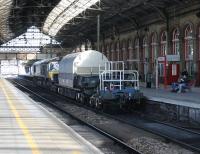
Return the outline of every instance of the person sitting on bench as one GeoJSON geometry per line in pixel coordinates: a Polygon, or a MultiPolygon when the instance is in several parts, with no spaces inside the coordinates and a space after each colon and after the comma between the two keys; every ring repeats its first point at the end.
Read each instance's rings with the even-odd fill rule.
{"type": "Polygon", "coordinates": [[[182,77],[181,78],[179,82],[179,86],[178,84],[179,88],[178,93],[180,93],[184,91],[185,88],[186,90],[186,86],[187,87],[189,82],[188,77],[188,73],[185,69],[181,74],[182,77]]]}

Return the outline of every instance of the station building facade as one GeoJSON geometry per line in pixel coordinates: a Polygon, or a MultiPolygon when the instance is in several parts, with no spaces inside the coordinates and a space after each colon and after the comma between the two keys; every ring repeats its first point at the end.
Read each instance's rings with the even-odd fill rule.
{"type": "Polygon", "coordinates": [[[177,80],[183,70],[187,70],[191,79],[195,81],[195,85],[200,86],[200,18],[194,11],[189,13],[185,13],[174,17],[170,19],[167,26],[165,22],[160,22],[151,24],[142,27],[136,31],[130,31],[122,33],[117,37],[113,39],[108,38],[101,42],[100,51],[103,53],[111,60],[123,61],[127,63],[128,69],[137,69],[139,72],[141,77],[141,81],[146,82],[146,76],[151,73],[154,78],[156,69],[158,69],[159,83],[163,84],[164,80],[164,76],[167,76],[168,84],[177,80]]]}

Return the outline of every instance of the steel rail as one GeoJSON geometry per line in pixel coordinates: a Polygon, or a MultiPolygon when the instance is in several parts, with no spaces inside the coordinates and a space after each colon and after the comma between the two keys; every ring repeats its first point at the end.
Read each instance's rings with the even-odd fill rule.
{"type": "Polygon", "coordinates": [[[27,88],[21,84],[13,80],[11,82],[15,83],[16,84],[27,91],[31,93],[42,100],[49,104],[58,110],[70,116],[78,121],[83,124],[89,127],[103,135],[109,138],[114,141],[114,142],[118,144],[129,152],[129,153],[134,154],[142,154],[142,153],[138,151],[134,148],[130,146],[123,141],[104,131],[91,124],[89,124],[89,123],[82,120],[78,118],[72,114],[66,111],[51,101],[47,99],[33,91],[27,88]]]}

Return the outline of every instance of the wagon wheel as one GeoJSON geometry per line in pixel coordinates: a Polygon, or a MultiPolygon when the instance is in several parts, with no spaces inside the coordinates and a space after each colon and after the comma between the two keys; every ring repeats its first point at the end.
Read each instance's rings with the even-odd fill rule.
{"type": "Polygon", "coordinates": [[[89,106],[92,106],[94,100],[92,99],[94,98],[90,98],[89,102],[89,106]]]}
{"type": "Polygon", "coordinates": [[[100,98],[96,98],[95,101],[95,108],[99,110],[102,109],[102,100],[100,98]]]}
{"type": "Polygon", "coordinates": [[[77,93],[75,97],[76,102],[79,102],[79,95],[81,94],[77,93]]]}
{"type": "Polygon", "coordinates": [[[96,96],[95,97],[94,95],[90,97],[89,104],[90,107],[94,107],[95,106],[96,96]]]}
{"type": "Polygon", "coordinates": [[[79,99],[81,104],[84,104],[85,102],[85,98],[84,94],[81,93],[80,95],[80,99],[79,99]]]}

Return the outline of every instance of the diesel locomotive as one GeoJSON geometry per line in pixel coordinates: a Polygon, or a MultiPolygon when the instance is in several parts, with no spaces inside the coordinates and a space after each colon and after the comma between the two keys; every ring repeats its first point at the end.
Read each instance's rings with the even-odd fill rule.
{"type": "Polygon", "coordinates": [[[48,88],[53,91],[60,94],[68,97],[75,100],[80,103],[89,105],[98,109],[101,109],[108,105],[113,105],[117,106],[121,108],[140,103],[140,101],[143,96],[139,89],[139,75],[137,71],[133,70],[129,70],[125,69],[125,65],[123,61],[109,61],[104,54],[94,50],[83,51],[85,52],[72,53],[67,55],[62,58],[45,59],[35,62],[31,67],[31,71],[30,75],[32,79],[35,84],[48,88]]]}

